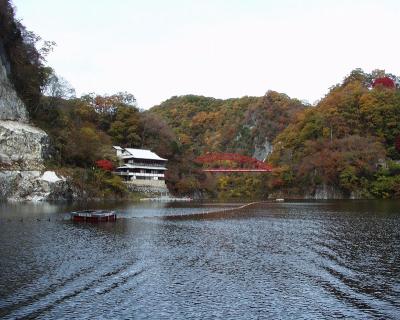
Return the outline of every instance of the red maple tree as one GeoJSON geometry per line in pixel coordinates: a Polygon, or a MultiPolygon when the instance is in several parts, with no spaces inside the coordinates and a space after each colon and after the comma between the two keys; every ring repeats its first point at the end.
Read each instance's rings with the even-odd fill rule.
{"type": "Polygon", "coordinates": [[[374,80],[373,85],[374,89],[377,86],[384,86],[384,87],[392,89],[395,88],[395,83],[391,78],[387,77],[382,77],[374,80]]]}
{"type": "Polygon", "coordinates": [[[101,160],[97,160],[96,163],[97,167],[104,170],[108,171],[112,171],[114,168],[114,166],[112,162],[108,160],[103,159],[101,160]]]}

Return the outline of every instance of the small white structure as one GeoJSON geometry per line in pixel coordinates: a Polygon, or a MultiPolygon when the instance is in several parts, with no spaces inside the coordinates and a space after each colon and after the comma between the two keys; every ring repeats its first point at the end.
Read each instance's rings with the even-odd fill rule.
{"type": "Polygon", "coordinates": [[[126,182],[138,182],[138,184],[142,184],[143,180],[150,180],[154,182],[158,180],[164,184],[167,159],[162,158],[150,150],[141,149],[125,148],[118,146],[113,147],[116,151],[117,157],[121,159],[121,166],[116,168],[115,173],[123,178],[126,182]]]}

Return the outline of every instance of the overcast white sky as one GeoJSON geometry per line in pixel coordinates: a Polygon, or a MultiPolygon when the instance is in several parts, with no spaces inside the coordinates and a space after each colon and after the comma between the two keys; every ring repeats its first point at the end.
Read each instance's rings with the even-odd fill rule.
{"type": "Polygon", "coordinates": [[[392,0],[216,0],[13,0],[18,16],[26,26],[46,40],[54,40],[58,45],[48,59],[48,63],[76,89],[78,95],[90,92],[110,94],[120,91],[127,91],[134,94],[140,107],[149,108],[175,95],[198,94],[220,98],[238,97],[246,95],[260,96],[270,89],[313,102],[326,94],[329,87],[341,81],[352,69],[360,67],[368,72],[377,68],[399,75],[400,69],[398,24],[400,16],[400,1],[392,0]]]}

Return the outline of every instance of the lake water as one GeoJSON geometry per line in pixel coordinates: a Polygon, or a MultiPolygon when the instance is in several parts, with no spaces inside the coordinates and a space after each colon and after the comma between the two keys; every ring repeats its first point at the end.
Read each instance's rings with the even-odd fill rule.
{"type": "Polygon", "coordinates": [[[144,204],[114,203],[90,205],[119,209],[121,218],[114,223],[91,224],[74,223],[66,219],[65,212],[89,205],[15,204],[0,204],[0,318],[8,319],[23,318],[54,319],[70,318],[83,319],[324,319],[338,318],[359,319],[400,319],[400,201],[342,201],[338,202],[309,202],[267,203],[232,213],[198,214],[207,211],[229,208],[232,204],[214,205],[186,204],[144,204]]]}

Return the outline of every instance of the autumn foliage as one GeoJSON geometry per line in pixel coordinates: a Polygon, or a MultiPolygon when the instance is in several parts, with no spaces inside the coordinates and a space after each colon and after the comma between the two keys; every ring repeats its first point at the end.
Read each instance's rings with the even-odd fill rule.
{"type": "Polygon", "coordinates": [[[374,72],[368,75],[361,70],[355,70],[341,84],[336,86],[313,108],[304,112],[278,136],[274,143],[274,150],[270,160],[277,166],[285,167],[280,176],[284,182],[284,188],[298,194],[315,194],[319,190],[329,188],[333,189],[344,196],[357,195],[363,197],[371,197],[384,198],[395,197],[399,194],[400,186],[399,166],[397,162],[400,158],[400,91],[395,89],[394,76],[374,77],[374,72]],[[376,79],[371,90],[368,79],[376,79]],[[378,90],[383,86],[394,90],[378,90]]]}
{"type": "Polygon", "coordinates": [[[96,165],[97,167],[106,171],[111,171],[115,168],[114,167],[112,162],[108,160],[102,159],[103,160],[98,160],[96,161],[96,165]]]}
{"type": "MultiPolygon", "coordinates": [[[[209,153],[233,153],[245,156],[254,157],[256,149],[264,149],[266,144],[271,144],[277,135],[295,119],[297,114],[307,107],[303,103],[284,94],[269,90],[263,97],[246,97],[222,100],[209,97],[191,95],[172,97],[158,106],[153,107],[150,112],[164,119],[177,136],[176,150],[169,159],[169,164],[166,180],[170,190],[176,194],[199,194],[206,196],[225,198],[233,197],[237,198],[250,197],[260,198],[265,196],[267,190],[263,187],[266,182],[265,176],[258,174],[247,174],[227,177],[207,175],[201,171],[201,165],[195,164],[196,157],[209,153]]],[[[263,155],[259,155],[257,159],[264,159],[263,155]]]]}
{"type": "Polygon", "coordinates": [[[393,80],[391,78],[387,77],[382,77],[374,80],[373,85],[374,88],[378,86],[381,86],[392,89],[395,88],[395,84],[393,80]]]}

